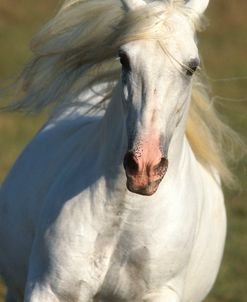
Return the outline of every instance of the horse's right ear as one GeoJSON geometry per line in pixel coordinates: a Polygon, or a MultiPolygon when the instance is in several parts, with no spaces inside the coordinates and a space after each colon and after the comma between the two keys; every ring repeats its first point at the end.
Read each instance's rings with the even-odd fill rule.
{"type": "Polygon", "coordinates": [[[144,0],[121,0],[122,3],[125,10],[128,11],[134,10],[139,7],[144,6],[147,4],[144,0]]]}
{"type": "Polygon", "coordinates": [[[193,10],[200,15],[202,15],[206,9],[208,5],[209,1],[210,0],[186,0],[185,3],[186,3],[186,7],[187,7],[193,10]]]}

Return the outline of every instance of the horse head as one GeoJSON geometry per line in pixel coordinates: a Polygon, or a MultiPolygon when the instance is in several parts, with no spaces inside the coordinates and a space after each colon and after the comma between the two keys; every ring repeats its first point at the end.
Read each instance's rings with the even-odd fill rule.
{"type": "MultiPolygon", "coordinates": [[[[195,27],[192,23],[189,14],[194,14],[197,18],[206,8],[208,0],[193,0],[181,5],[181,10],[172,9],[172,2],[164,3],[164,15],[156,15],[154,22],[161,24],[158,38],[132,40],[119,48],[119,56],[122,67],[121,87],[122,91],[122,101],[126,110],[126,125],[128,141],[128,149],[124,158],[124,167],[126,172],[128,189],[133,192],[144,195],[151,195],[155,193],[168,168],[168,157],[169,146],[175,132],[184,131],[186,116],[188,111],[191,92],[193,75],[200,63],[195,37],[195,27]]],[[[123,0],[124,6],[127,13],[144,8],[147,4],[142,0],[123,0]]]]}

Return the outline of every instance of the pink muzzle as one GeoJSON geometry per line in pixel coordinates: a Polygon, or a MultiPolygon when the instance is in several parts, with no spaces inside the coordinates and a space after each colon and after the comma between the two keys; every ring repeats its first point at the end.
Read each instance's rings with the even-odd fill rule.
{"type": "Polygon", "coordinates": [[[160,145],[159,140],[155,139],[156,138],[152,135],[139,141],[139,142],[133,150],[127,152],[124,158],[124,167],[126,172],[127,180],[127,187],[130,191],[138,194],[150,196],[156,192],[161,181],[166,173],[168,166],[168,161],[162,154],[160,150],[160,145]]]}

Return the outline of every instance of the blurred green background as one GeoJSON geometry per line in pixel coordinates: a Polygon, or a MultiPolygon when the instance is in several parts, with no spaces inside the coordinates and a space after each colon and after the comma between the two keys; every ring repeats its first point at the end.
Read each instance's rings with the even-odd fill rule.
{"type": "MultiPolygon", "coordinates": [[[[228,98],[228,100],[217,99],[218,108],[235,130],[244,136],[247,123],[247,40],[247,0],[212,0],[207,13],[210,23],[208,29],[200,35],[200,48],[208,74],[211,79],[211,84],[215,95],[228,98]],[[229,80],[218,80],[227,78],[229,80]]],[[[228,233],[225,253],[219,276],[213,290],[205,301],[210,302],[247,302],[247,226],[246,161],[242,161],[234,168],[243,188],[238,191],[232,191],[226,190],[226,202],[228,214],[228,233]]],[[[61,2],[60,0],[0,0],[0,87],[21,69],[26,60],[31,56],[28,47],[31,37],[40,27],[45,22],[53,15],[61,2]]],[[[2,182],[14,161],[25,145],[31,138],[42,124],[45,116],[33,117],[28,117],[18,114],[0,114],[0,182],[2,182]]],[[[0,282],[0,302],[3,300],[5,290],[4,285],[0,282]]]]}

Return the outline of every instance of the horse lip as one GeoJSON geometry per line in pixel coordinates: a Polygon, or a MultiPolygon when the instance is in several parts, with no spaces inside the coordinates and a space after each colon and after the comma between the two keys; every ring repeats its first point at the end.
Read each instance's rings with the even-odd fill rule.
{"type": "Polygon", "coordinates": [[[133,182],[128,179],[128,177],[127,176],[127,181],[126,185],[128,190],[133,193],[140,195],[147,196],[152,196],[157,190],[162,179],[162,178],[151,183],[146,186],[140,187],[134,186],[133,182]]]}

